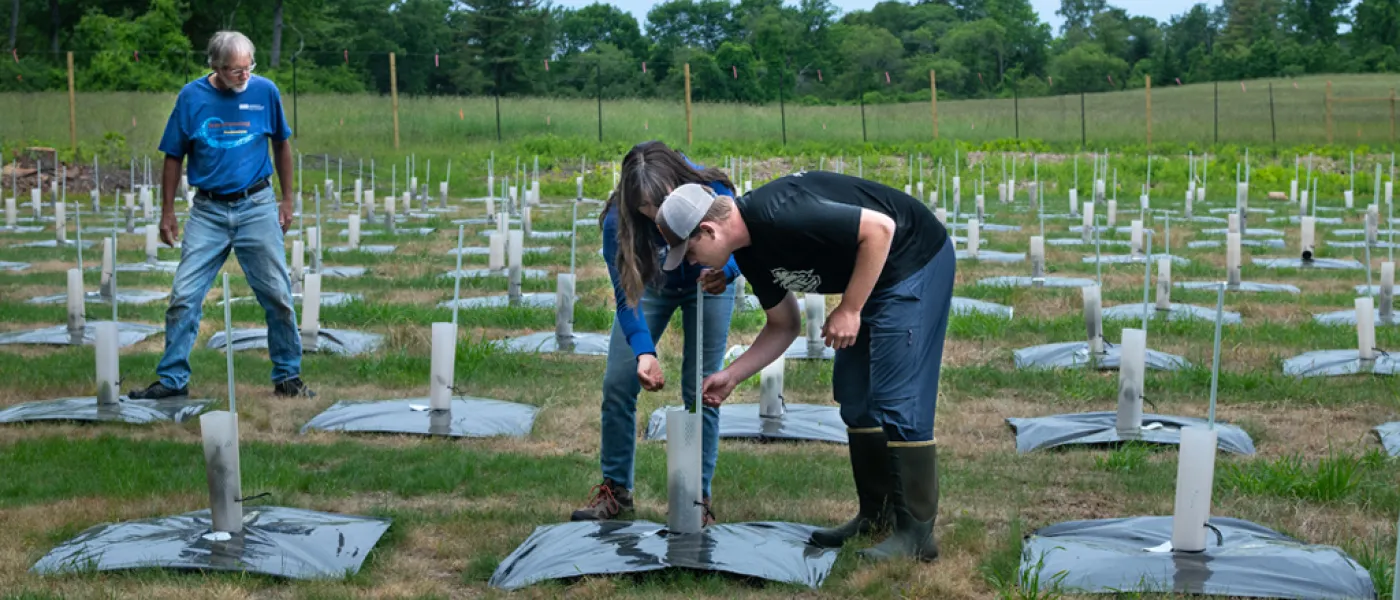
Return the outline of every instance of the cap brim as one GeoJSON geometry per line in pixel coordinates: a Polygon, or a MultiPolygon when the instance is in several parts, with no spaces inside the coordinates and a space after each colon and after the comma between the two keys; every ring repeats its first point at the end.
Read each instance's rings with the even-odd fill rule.
{"type": "Polygon", "coordinates": [[[663,265],[663,270],[670,271],[677,269],[684,262],[688,249],[688,241],[683,241],[678,244],[670,247],[667,253],[667,257],[663,265]]]}

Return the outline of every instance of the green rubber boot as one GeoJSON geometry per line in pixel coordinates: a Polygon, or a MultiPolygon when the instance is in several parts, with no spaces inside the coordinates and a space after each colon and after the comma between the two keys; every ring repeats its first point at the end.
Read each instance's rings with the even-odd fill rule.
{"type": "Polygon", "coordinates": [[[848,450],[859,503],[858,514],[847,523],[838,527],[814,531],[810,538],[810,543],[817,546],[831,548],[840,547],[851,537],[887,529],[893,524],[890,497],[895,487],[890,471],[891,462],[886,435],[881,428],[848,430],[848,450]]]}
{"type": "Polygon", "coordinates": [[[893,497],[894,532],[882,543],[859,554],[864,558],[879,561],[910,557],[925,561],[935,560],[940,553],[933,535],[933,528],[938,506],[938,476],[935,444],[919,446],[890,446],[897,491],[893,497]]]}

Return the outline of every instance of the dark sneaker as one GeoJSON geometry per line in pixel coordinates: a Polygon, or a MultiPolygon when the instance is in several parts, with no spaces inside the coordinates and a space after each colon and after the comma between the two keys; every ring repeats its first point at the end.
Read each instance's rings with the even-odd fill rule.
{"type": "Polygon", "coordinates": [[[176,390],[171,389],[163,385],[161,382],[157,381],[146,388],[137,390],[130,390],[127,394],[128,398],[133,399],[160,400],[174,398],[183,398],[188,396],[188,388],[186,387],[176,390]]]}
{"type": "Polygon", "coordinates": [[[274,395],[281,397],[300,397],[298,396],[312,397],[316,396],[315,392],[308,387],[298,376],[293,378],[276,383],[274,387],[274,395]]]}
{"type": "Polygon", "coordinates": [[[705,497],[702,502],[703,506],[703,518],[702,527],[708,527],[716,523],[716,516],[712,509],[711,499],[709,497],[705,497]]]}
{"type": "Polygon", "coordinates": [[[591,521],[614,520],[624,516],[630,516],[633,511],[634,505],[631,492],[624,487],[608,479],[604,479],[603,483],[595,486],[591,489],[592,498],[587,507],[573,512],[571,516],[571,521],[591,521]]]}

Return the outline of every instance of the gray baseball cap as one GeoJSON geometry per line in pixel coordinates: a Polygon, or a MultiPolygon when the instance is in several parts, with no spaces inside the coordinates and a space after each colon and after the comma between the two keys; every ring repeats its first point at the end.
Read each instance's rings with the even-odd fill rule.
{"type": "Polygon", "coordinates": [[[717,198],[708,187],[693,183],[679,186],[664,199],[658,211],[657,223],[669,246],[663,269],[669,271],[678,268],[685,259],[688,248],[688,239],[700,224],[717,198]]]}

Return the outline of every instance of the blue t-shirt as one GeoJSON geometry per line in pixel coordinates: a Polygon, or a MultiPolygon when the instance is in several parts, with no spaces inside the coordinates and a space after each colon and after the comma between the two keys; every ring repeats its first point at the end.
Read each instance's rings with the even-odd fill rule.
{"type": "MultiPolygon", "coordinates": [[[[616,262],[619,247],[617,205],[612,205],[603,219],[603,251],[606,265],[614,289],[617,322],[635,355],[655,354],[656,350],[648,325],[640,310],[628,306],[616,262]]],[[[681,266],[672,271],[664,272],[664,288],[692,293],[698,284],[697,280],[705,267],[684,261],[681,266]]],[[[647,227],[653,235],[653,241],[663,262],[666,243],[657,227],[647,227]]],[[[723,269],[727,280],[732,281],[741,274],[732,256],[723,269]]],[[[716,181],[708,184],[717,194],[731,196],[735,195],[720,182],[716,181]]],[[[700,168],[693,163],[689,164],[694,168],[700,168]]]]}
{"type": "Polygon", "coordinates": [[[221,194],[240,192],[272,175],[273,169],[266,138],[279,142],[288,139],[292,133],[284,114],[279,91],[274,83],[265,78],[253,75],[242,93],[214,88],[207,76],[189,83],[181,90],[159,145],[159,150],[169,156],[187,160],[186,169],[190,185],[202,191],[221,194]]]}

